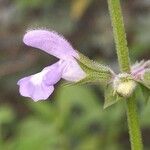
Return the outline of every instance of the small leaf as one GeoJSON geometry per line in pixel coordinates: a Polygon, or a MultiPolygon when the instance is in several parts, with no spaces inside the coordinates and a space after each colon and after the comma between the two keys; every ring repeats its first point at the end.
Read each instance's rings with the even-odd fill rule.
{"type": "Polygon", "coordinates": [[[150,89],[149,89],[143,85],[141,84],[140,83],[140,87],[144,98],[146,102],[147,103],[150,97],[150,89]]]}
{"type": "Polygon", "coordinates": [[[147,85],[149,88],[150,86],[150,69],[147,69],[144,74],[143,77],[143,83],[147,85]]]}
{"type": "Polygon", "coordinates": [[[139,84],[150,90],[150,85],[147,84],[147,83],[140,80],[141,81],[138,81],[139,84]]]}
{"type": "Polygon", "coordinates": [[[104,109],[114,104],[120,100],[122,98],[116,93],[115,93],[113,88],[111,84],[109,84],[106,88],[105,93],[104,97],[105,95],[104,109]]]}

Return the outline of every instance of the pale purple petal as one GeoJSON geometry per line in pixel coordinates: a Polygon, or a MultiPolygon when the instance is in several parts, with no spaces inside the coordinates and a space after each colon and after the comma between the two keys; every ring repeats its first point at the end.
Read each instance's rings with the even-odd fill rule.
{"type": "Polygon", "coordinates": [[[77,58],[78,56],[77,52],[75,51],[68,41],[63,38],[63,36],[61,36],[55,32],[46,30],[31,30],[33,31],[28,31],[24,36],[23,40],[26,45],[41,49],[42,50],[58,58],[63,59],[67,59],[72,56],[77,58]]]}
{"type": "Polygon", "coordinates": [[[54,86],[46,86],[45,84],[41,83],[42,84],[37,84],[37,85],[32,82],[31,80],[32,76],[28,76],[30,77],[26,77],[18,81],[19,89],[20,94],[25,97],[29,97],[33,99],[35,101],[44,100],[48,98],[52,93],[54,90],[54,86]]]}
{"type": "Polygon", "coordinates": [[[77,81],[81,80],[86,77],[86,74],[81,68],[78,64],[75,59],[70,60],[72,61],[66,61],[66,66],[64,70],[63,71],[62,78],[69,81],[73,82],[77,82],[77,81]]]}
{"type": "Polygon", "coordinates": [[[143,60],[139,62],[137,62],[133,65],[132,65],[131,69],[132,71],[136,70],[141,67],[145,64],[145,61],[143,60]]]}
{"type": "Polygon", "coordinates": [[[48,69],[49,70],[45,75],[43,78],[43,82],[47,85],[54,85],[55,84],[61,79],[63,70],[65,67],[65,65],[61,59],[60,61],[59,61],[56,63],[50,66],[45,68],[47,70],[48,69]]]}
{"type": "Polygon", "coordinates": [[[60,79],[62,74],[62,70],[60,65],[60,62],[58,62],[54,64],[45,68],[40,72],[34,75],[29,76],[22,79],[18,81],[19,89],[21,95],[23,96],[32,98],[34,101],[43,100],[47,99],[52,93],[54,91],[54,87],[53,85],[57,83],[60,79]]]}
{"type": "Polygon", "coordinates": [[[142,60],[141,62],[137,63],[134,64],[131,69],[131,73],[135,79],[140,80],[141,80],[146,70],[150,68],[150,61],[146,61],[142,60]]]}

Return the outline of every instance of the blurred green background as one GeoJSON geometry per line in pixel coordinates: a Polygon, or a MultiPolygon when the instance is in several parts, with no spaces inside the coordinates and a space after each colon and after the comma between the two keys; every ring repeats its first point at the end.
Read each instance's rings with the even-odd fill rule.
{"type": "MultiPolygon", "coordinates": [[[[57,88],[49,100],[35,103],[29,99],[20,96],[18,90],[16,83],[22,77],[38,72],[44,67],[57,60],[47,54],[36,49],[25,46],[22,41],[22,37],[27,29],[45,28],[57,31],[65,36],[72,44],[78,50],[92,59],[109,65],[118,73],[118,67],[113,39],[111,26],[107,6],[107,1],[103,0],[1,0],[0,3],[0,149],[3,150],[129,150],[130,148],[125,111],[125,106],[123,100],[108,109],[103,110],[103,106],[104,98],[103,93],[104,89],[98,85],[91,85],[64,87],[59,83],[56,88],[57,88]]],[[[150,0],[121,0],[122,4],[126,30],[129,44],[130,53],[132,64],[137,60],[145,59],[146,60],[150,58],[150,0]]],[[[139,95],[138,103],[140,119],[144,141],[145,150],[150,150],[150,101],[146,105],[139,95]]]]}

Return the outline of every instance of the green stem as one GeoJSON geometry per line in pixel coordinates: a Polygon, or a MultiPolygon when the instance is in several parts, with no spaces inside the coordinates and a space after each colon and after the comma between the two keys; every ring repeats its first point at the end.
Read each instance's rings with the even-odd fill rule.
{"type": "Polygon", "coordinates": [[[130,137],[131,147],[132,150],[142,150],[143,148],[142,140],[141,135],[140,129],[139,126],[139,122],[137,114],[137,107],[135,99],[135,97],[133,96],[127,100],[127,112],[128,124],[130,137]]]}
{"type": "MultiPolygon", "coordinates": [[[[120,0],[108,0],[108,5],[111,19],[112,23],[114,37],[116,46],[118,59],[121,72],[125,72],[129,73],[130,71],[130,65],[129,52],[128,50],[126,37],[124,25],[123,20],[120,3],[120,0]]],[[[127,112],[128,124],[130,139],[131,145],[131,149],[134,150],[142,150],[143,148],[141,134],[138,117],[137,112],[137,108],[136,101],[134,96],[130,97],[132,98],[127,99],[127,112]]]]}
{"type": "Polygon", "coordinates": [[[112,23],[113,31],[116,47],[118,59],[120,68],[122,72],[130,72],[130,65],[129,54],[127,44],[126,36],[124,26],[123,19],[121,11],[120,3],[119,0],[108,0],[108,5],[111,18],[112,23]]]}

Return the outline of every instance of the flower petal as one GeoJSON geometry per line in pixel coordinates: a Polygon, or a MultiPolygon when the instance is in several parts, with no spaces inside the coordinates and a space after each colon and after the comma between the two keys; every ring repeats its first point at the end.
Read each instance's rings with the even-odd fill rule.
{"type": "Polygon", "coordinates": [[[54,64],[45,68],[40,72],[34,75],[29,76],[22,79],[17,82],[19,83],[17,83],[20,87],[20,89],[19,90],[21,95],[23,96],[32,98],[34,101],[43,100],[47,99],[52,93],[54,91],[54,87],[53,85],[57,83],[60,79],[62,74],[62,70],[59,64],[61,62],[58,62],[54,64]]]}
{"type": "Polygon", "coordinates": [[[141,62],[137,63],[134,64],[131,69],[131,73],[136,80],[142,80],[142,77],[146,70],[149,69],[150,69],[150,60],[146,61],[144,61],[142,60],[141,62]]]}
{"type": "Polygon", "coordinates": [[[69,61],[66,61],[66,66],[64,70],[63,69],[62,77],[63,79],[73,82],[79,82],[77,81],[81,80],[86,77],[86,74],[81,68],[78,64],[75,59],[73,59],[69,61]]]}
{"type": "Polygon", "coordinates": [[[20,86],[19,91],[21,95],[25,97],[29,97],[33,99],[34,101],[45,100],[51,95],[54,90],[54,86],[47,86],[42,83],[39,85],[35,85],[35,84],[31,82],[31,78],[33,77],[30,76],[28,77],[26,77],[20,80],[19,79],[18,85],[20,86]]]}
{"type": "Polygon", "coordinates": [[[78,55],[77,53],[70,44],[70,43],[57,33],[52,31],[42,30],[31,30],[33,31],[28,31],[24,36],[23,40],[26,45],[41,49],[42,50],[58,58],[63,59],[67,59],[71,56],[76,57],[78,57],[78,55]]]}
{"type": "Polygon", "coordinates": [[[63,70],[65,68],[65,64],[61,63],[64,61],[62,60],[61,60],[56,63],[50,66],[45,68],[47,70],[49,70],[45,75],[43,78],[43,82],[47,85],[54,85],[55,84],[61,79],[63,70]]]}

